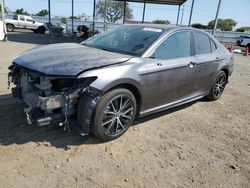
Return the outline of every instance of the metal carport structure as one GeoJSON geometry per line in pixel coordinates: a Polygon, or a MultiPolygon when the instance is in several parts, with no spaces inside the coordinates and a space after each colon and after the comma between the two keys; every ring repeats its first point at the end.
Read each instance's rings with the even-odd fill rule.
{"type": "MultiPolygon", "coordinates": [[[[127,2],[131,2],[144,3],[142,19],[142,23],[144,22],[145,16],[146,4],[148,3],[153,4],[157,4],[174,5],[179,6],[178,11],[176,23],[176,25],[178,25],[180,9],[180,6],[188,0],[114,0],[112,1],[117,1],[124,2],[124,12],[123,23],[125,23],[126,7],[127,2]]],[[[221,0],[219,0],[215,18],[215,23],[212,34],[214,35],[215,31],[217,27],[218,16],[219,14],[221,2],[221,0]]],[[[95,29],[95,25],[96,9],[96,0],[93,0],[93,30],[95,29]]],[[[192,0],[192,3],[189,18],[189,27],[191,24],[193,10],[195,0],[192,0]]],[[[48,0],[48,8],[49,16],[48,14],[49,20],[49,26],[51,23],[51,8],[50,3],[51,5],[51,0],[48,0]]],[[[70,0],[72,1],[72,31],[73,33],[74,17],[73,19],[74,13],[74,0],[70,0]]],[[[1,0],[2,8],[2,16],[4,19],[4,0],[1,0]]],[[[105,4],[106,6],[106,1],[108,0],[105,0],[105,4]]],[[[106,20],[106,18],[104,21],[105,24],[106,20]]]]}
{"type": "Polygon", "coordinates": [[[174,5],[178,6],[178,11],[176,25],[178,25],[179,16],[180,10],[180,6],[188,0],[113,0],[116,1],[123,1],[124,3],[124,12],[123,23],[125,23],[126,7],[127,2],[131,2],[142,3],[144,4],[143,8],[142,23],[144,23],[145,16],[146,6],[147,3],[152,4],[161,4],[170,5],[174,5]]]}

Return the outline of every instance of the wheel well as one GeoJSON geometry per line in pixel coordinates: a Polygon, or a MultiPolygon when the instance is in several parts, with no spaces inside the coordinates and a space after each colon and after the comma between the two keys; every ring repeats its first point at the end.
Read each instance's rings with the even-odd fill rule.
{"type": "Polygon", "coordinates": [[[15,29],[15,26],[14,25],[10,23],[6,23],[6,25],[10,25],[14,27],[15,29]]]}
{"type": "Polygon", "coordinates": [[[120,84],[118,85],[113,87],[106,92],[108,92],[114,89],[123,88],[128,90],[133,93],[133,94],[135,97],[137,105],[137,114],[138,116],[141,108],[142,102],[142,100],[141,95],[137,87],[131,84],[120,84]]]}
{"type": "Polygon", "coordinates": [[[229,74],[228,70],[224,68],[224,69],[221,70],[224,71],[226,74],[227,78],[227,80],[229,75],[227,74],[229,74]]]}

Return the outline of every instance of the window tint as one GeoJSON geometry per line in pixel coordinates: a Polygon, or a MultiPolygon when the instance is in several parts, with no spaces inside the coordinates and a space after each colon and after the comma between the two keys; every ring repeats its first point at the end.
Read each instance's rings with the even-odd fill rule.
{"type": "Polygon", "coordinates": [[[23,16],[20,16],[20,20],[22,21],[26,21],[25,20],[23,16]]]}
{"type": "Polygon", "coordinates": [[[155,54],[155,59],[171,59],[184,57],[191,56],[191,35],[189,31],[182,31],[184,32],[179,32],[175,33],[169,37],[156,49],[155,54]]]}
{"type": "Polygon", "coordinates": [[[212,52],[214,52],[217,48],[213,40],[210,39],[211,49],[212,52]]]}
{"type": "Polygon", "coordinates": [[[26,18],[26,21],[31,22],[33,22],[33,19],[29,18],[26,18]]]}
{"type": "Polygon", "coordinates": [[[196,54],[206,54],[211,52],[210,44],[210,40],[208,36],[202,33],[198,32],[194,32],[194,36],[196,47],[196,54]]]}

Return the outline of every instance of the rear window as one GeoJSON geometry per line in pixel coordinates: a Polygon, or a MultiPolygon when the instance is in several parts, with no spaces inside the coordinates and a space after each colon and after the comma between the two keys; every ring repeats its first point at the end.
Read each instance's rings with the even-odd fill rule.
{"type": "Polygon", "coordinates": [[[195,45],[195,49],[196,55],[202,54],[206,54],[211,53],[210,42],[210,40],[208,36],[202,33],[198,32],[194,32],[195,45]]]}
{"type": "Polygon", "coordinates": [[[22,21],[26,21],[25,20],[24,16],[20,16],[20,20],[22,21]]]}

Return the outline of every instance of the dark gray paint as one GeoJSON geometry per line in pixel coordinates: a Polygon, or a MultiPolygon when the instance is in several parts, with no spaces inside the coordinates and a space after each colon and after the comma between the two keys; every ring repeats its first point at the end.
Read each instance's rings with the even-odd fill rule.
{"type": "Polygon", "coordinates": [[[18,64],[24,67],[51,75],[78,75],[78,78],[90,77],[95,76],[97,78],[90,86],[105,92],[121,84],[129,84],[137,88],[141,96],[142,106],[141,104],[140,115],[142,116],[165,109],[166,109],[204,97],[209,93],[211,86],[218,72],[223,69],[227,70],[230,76],[233,70],[233,64],[232,55],[215,39],[211,35],[207,34],[217,45],[217,50],[211,54],[197,55],[189,57],[170,60],[159,60],[150,58],[158,46],[173,33],[185,30],[193,31],[197,29],[154,25],[145,25],[145,27],[153,27],[165,29],[165,33],[150,46],[146,52],[140,57],[134,57],[87,47],[76,44],[59,44],[46,46],[34,49],[23,54],[14,60],[18,64]],[[192,66],[190,62],[195,62],[196,66],[192,66]]]}
{"type": "Polygon", "coordinates": [[[132,57],[130,56],[110,52],[94,48],[84,46],[79,44],[69,43],[59,44],[46,45],[32,49],[21,54],[12,61],[17,64],[28,69],[32,70],[48,75],[71,76],[75,76],[84,71],[90,69],[109,65],[127,61],[132,57]]]}

